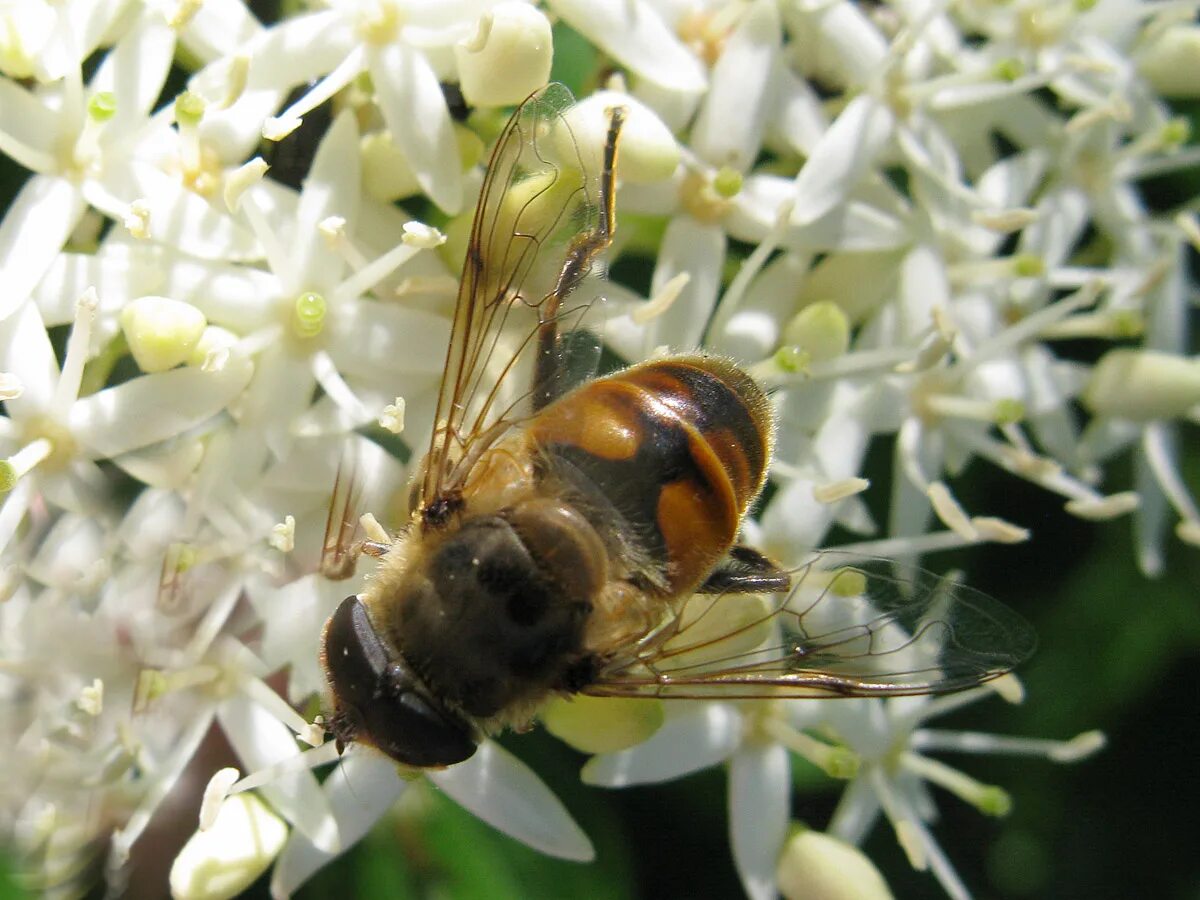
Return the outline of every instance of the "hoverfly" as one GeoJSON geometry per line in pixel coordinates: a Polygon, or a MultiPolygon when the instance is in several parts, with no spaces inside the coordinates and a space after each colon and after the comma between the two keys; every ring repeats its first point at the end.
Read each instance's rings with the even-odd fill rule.
{"type": "Polygon", "coordinates": [[[413,483],[410,521],[397,537],[356,545],[380,562],[362,593],[345,598],[324,626],[322,659],[333,701],[329,727],[339,744],[364,743],[411,767],[444,767],[470,757],[484,734],[528,724],[545,701],[557,694],[683,698],[879,696],[947,692],[978,684],[1007,672],[1032,650],[1032,631],[1016,614],[981,594],[930,576],[895,581],[869,564],[830,565],[828,554],[790,572],[737,540],[743,518],[765,485],[775,430],[773,408],[761,388],[729,359],[697,353],[658,358],[572,387],[571,373],[599,341],[579,340],[578,320],[589,304],[574,299],[593,262],[613,239],[614,175],[625,109],[609,108],[602,149],[580,146],[567,122],[574,100],[564,86],[552,84],[523,102],[507,124],[490,158],[466,253],[431,445],[413,483]]]}

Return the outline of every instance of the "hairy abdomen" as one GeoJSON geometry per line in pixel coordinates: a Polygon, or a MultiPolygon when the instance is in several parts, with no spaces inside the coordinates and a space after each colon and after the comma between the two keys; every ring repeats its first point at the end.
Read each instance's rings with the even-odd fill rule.
{"type": "Polygon", "coordinates": [[[543,410],[529,425],[530,436],[551,465],[616,518],[616,527],[629,530],[624,539],[647,555],[645,561],[656,573],[654,588],[673,596],[695,588],[735,540],[741,519],[764,484],[773,434],[773,416],[765,395],[753,380],[730,362],[714,357],[689,356],[650,361],[589,383],[543,410]]]}

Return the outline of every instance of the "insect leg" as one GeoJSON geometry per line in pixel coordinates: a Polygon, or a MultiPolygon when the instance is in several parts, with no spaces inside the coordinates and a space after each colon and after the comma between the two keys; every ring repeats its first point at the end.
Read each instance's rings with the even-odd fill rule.
{"type": "Polygon", "coordinates": [[[696,593],[772,593],[786,591],[791,587],[791,576],[774,562],[758,551],[743,545],[735,545],[730,550],[726,559],[717,566],[697,589],[696,593]]]}
{"type": "Polygon", "coordinates": [[[601,214],[598,226],[572,239],[554,287],[539,308],[539,322],[534,370],[532,405],[535,412],[565,392],[568,373],[564,371],[558,322],[563,300],[573,292],[588,273],[593,259],[610,245],[615,227],[614,197],[617,148],[626,113],[625,107],[616,106],[608,110],[609,122],[603,154],[603,164],[599,177],[598,202],[601,214]]]}

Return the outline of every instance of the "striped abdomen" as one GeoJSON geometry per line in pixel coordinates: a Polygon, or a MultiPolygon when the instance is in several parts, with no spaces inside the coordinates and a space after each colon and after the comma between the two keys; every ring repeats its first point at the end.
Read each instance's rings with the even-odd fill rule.
{"type": "Polygon", "coordinates": [[[698,356],[680,356],[644,363],[587,384],[545,408],[528,426],[529,434],[552,466],[614,513],[625,540],[648,555],[647,562],[660,574],[658,588],[675,595],[696,587],[723,556],[737,536],[740,521],[764,484],[773,441],[773,414],[765,395],[752,379],[726,359],[698,356]]]}

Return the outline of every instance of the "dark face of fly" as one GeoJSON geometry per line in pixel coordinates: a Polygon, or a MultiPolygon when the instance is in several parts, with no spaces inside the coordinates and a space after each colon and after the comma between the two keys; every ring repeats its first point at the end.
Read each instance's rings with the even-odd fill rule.
{"type": "Polygon", "coordinates": [[[448,711],[426,692],[401,657],[392,652],[375,630],[365,605],[355,596],[347,597],[329,620],[323,633],[323,658],[335,704],[329,727],[341,745],[354,741],[372,746],[399,762],[412,767],[443,767],[468,759],[476,750],[476,742],[467,723],[448,711]]]}

